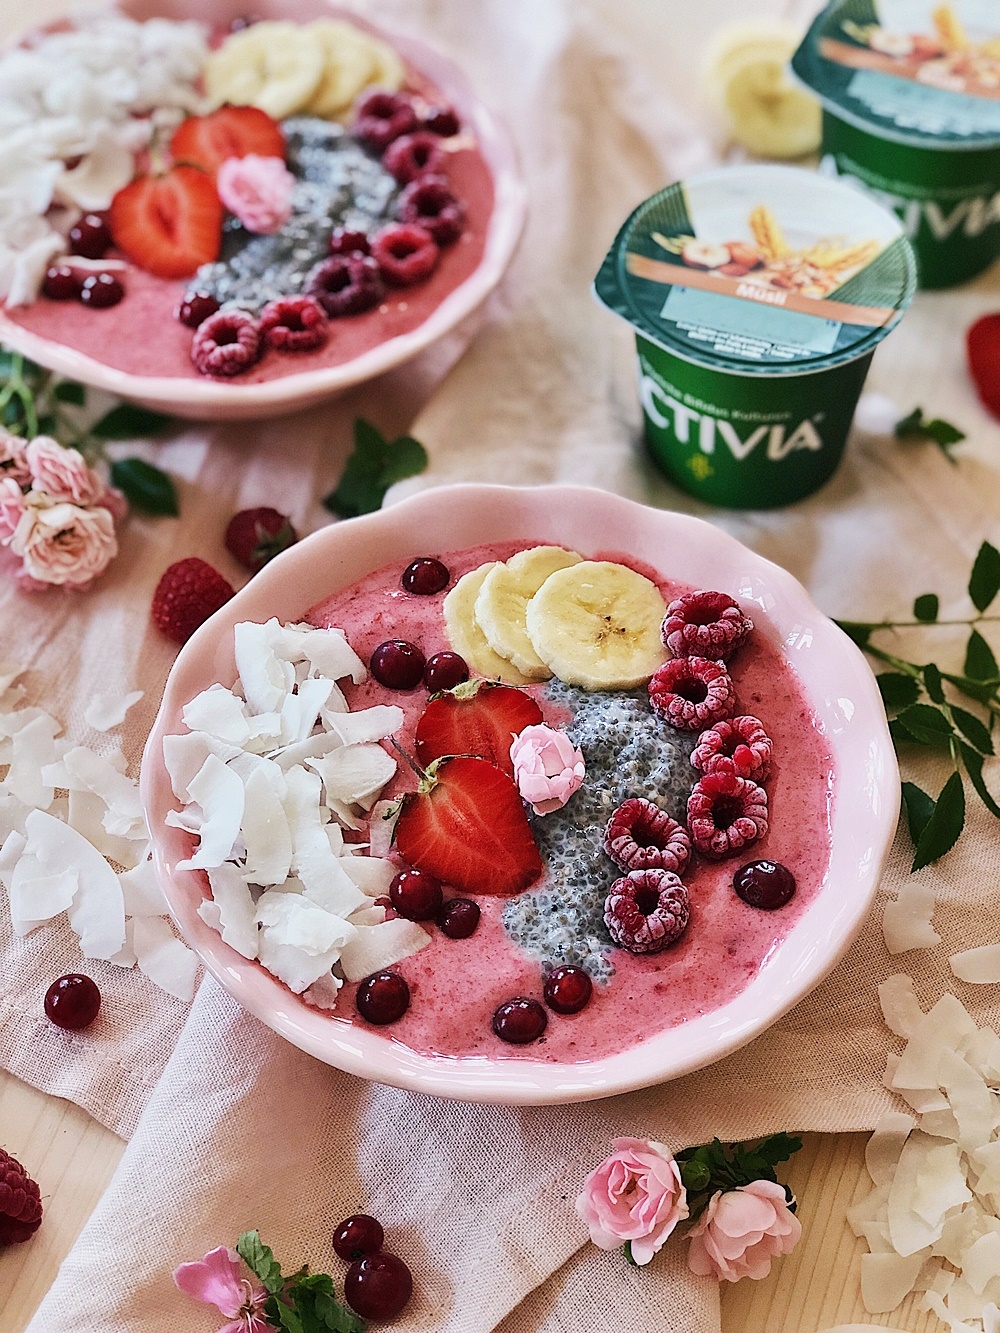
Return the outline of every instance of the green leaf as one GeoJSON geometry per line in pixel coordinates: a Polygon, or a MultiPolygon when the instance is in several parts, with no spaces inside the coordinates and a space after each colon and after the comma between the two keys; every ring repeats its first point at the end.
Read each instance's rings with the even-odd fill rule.
{"type": "Polygon", "coordinates": [[[122,491],[133,506],[147,513],[160,516],[179,516],[179,505],[175,485],[171,477],[153,465],[137,456],[114,461],[110,472],[112,484],[122,491]]]}
{"type": "Polygon", "coordinates": [[[863,649],[867,647],[872,633],[878,626],[872,623],[835,620],[835,624],[859,647],[863,649]]]}
{"type": "Polygon", "coordinates": [[[903,710],[895,720],[908,737],[920,744],[938,747],[947,747],[953,734],[953,730],[946,716],[935,706],[918,703],[903,710]]]}
{"type": "Polygon", "coordinates": [[[951,423],[939,418],[925,419],[921,408],[917,407],[909,414],[898,422],[895,427],[896,438],[907,440],[928,440],[936,444],[951,462],[955,461],[949,452],[951,447],[966,438],[966,434],[951,423]]]}
{"type": "Polygon", "coordinates": [[[925,688],[931,700],[935,703],[944,704],[944,694],[941,674],[935,663],[927,663],[923,669],[923,679],[925,688]]]}
{"type": "Polygon", "coordinates": [[[58,401],[82,407],[86,401],[86,388],[81,384],[68,380],[64,380],[57,383],[52,390],[52,397],[58,401]]]}
{"type": "Polygon", "coordinates": [[[968,642],[963,670],[965,675],[977,681],[984,681],[997,678],[1000,673],[996,659],[988,643],[978,631],[973,628],[968,642]]]}
{"type": "Polygon", "coordinates": [[[916,846],[911,871],[916,871],[939,859],[955,845],[963,829],[965,820],[965,798],[963,781],[960,773],[956,770],[947,780],[938,798],[933,811],[922,832],[916,846]]]}
{"type": "Polygon", "coordinates": [[[756,1150],[770,1165],[774,1166],[788,1159],[802,1148],[802,1140],[796,1136],[791,1136],[784,1132],[780,1132],[765,1139],[758,1145],[756,1150]]]}
{"type": "Polygon", "coordinates": [[[392,484],[423,472],[427,468],[428,457],[424,446],[412,436],[401,436],[389,446],[391,451],[383,470],[381,479],[386,489],[392,484]]]}
{"type": "Polygon", "coordinates": [[[993,755],[994,749],[989,730],[978,717],[957,706],[953,705],[950,710],[955,726],[976,750],[985,755],[993,755]]]}
{"type": "Polygon", "coordinates": [[[1000,818],[1000,806],[994,798],[987,787],[982,774],[984,760],[982,756],[970,747],[959,741],[959,750],[965,767],[975,790],[986,807],[995,817],[1000,818]]]}
{"type": "Polygon", "coordinates": [[[286,1294],[300,1320],[303,1333],[364,1333],[365,1323],[336,1299],[332,1277],[324,1273],[306,1275],[289,1287],[286,1294]]]}
{"type": "Polygon", "coordinates": [[[632,1252],[631,1242],[629,1240],[624,1247],[624,1255],[627,1261],[631,1266],[640,1267],[633,1255],[632,1252]]]}
{"type": "Polygon", "coordinates": [[[934,811],[935,800],[913,783],[904,781],[901,785],[903,806],[911,839],[915,847],[918,843],[934,811]]]}
{"type": "Polygon", "coordinates": [[[956,687],[961,693],[981,703],[985,703],[994,697],[1000,684],[1000,678],[995,677],[984,681],[972,680],[965,676],[942,673],[944,679],[956,687]]]}
{"type": "Polygon", "coordinates": [[[322,500],[326,508],[341,517],[348,518],[375,511],[379,508],[390,485],[426,470],[428,460],[425,448],[414,437],[404,436],[390,442],[371,423],[359,418],[354,427],[355,445],[337,487],[322,500]]]}
{"type": "Polygon", "coordinates": [[[90,433],[97,438],[105,441],[125,440],[159,434],[172,423],[172,417],[131,404],[122,403],[112,409],[95,423],[90,429],[90,433]]]}
{"type": "Polygon", "coordinates": [[[895,672],[886,672],[875,676],[883,701],[887,707],[902,708],[916,702],[919,696],[919,686],[917,681],[912,677],[895,672]]]}
{"type": "Polygon", "coordinates": [[[259,1279],[265,1288],[272,1296],[281,1291],[284,1281],[279,1263],[275,1260],[272,1249],[263,1243],[258,1232],[256,1230],[241,1234],[236,1245],[237,1252],[251,1270],[259,1279]]]}
{"type": "Polygon", "coordinates": [[[939,598],[935,593],[921,595],[916,598],[913,605],[913,613],[916,619],[922,622],[929,623],[937,621],[939,610],[939,598]]]}
{"type": "Polygon", "coordinates": [[[1000,551],[985,540],[977,554],[971,573],[968,588],[969,596],[977,610],[982,614],[987,609],[1000,589],[1000,551]]]}

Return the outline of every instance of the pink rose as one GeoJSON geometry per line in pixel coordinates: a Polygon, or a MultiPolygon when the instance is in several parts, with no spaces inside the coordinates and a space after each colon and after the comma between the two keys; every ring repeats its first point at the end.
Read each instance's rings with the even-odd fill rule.
{"type": "Polygon", "coordinates": [[[632,1258],[639,1265],[646,1265],[666,1241],[680,1221],[688,1216],[686,1194],[677,1164],[668,1149],[660,1143],[629,1138],[613,1140],[615,1152],[590,1173],[576,1202],[576,1211],[589,1228],[591,1241],[600,1248],[610,1250],[630,1241],[632,1258]]]}
{"type": "Polygon", "coordinates": [[[691,1229],[687,1263],[694,1274],[735,1282],[745,1277],[760,1279],[768,1276],[772,1258],[789,1253],[801,1237],[801,1224],[789,1208],[784,1187],[769,1180],[757,1180],[733,1190],[714,1193],[699,1223],[691,1229]]]}
{"type": "Polygon", "coordinates": [[[291,213],[291,197],[295,179],[285,166],[281,158],[249,154],[241,158],[227,158],[219,167],[216,180],[219,197],[227,209],[235,215],[247,230],[260,234],[274,234],[284,225],[291,213]]]}
{"type": "Polygon", "coordinates": [[[26,508],[26,498],[17,480],[12,475],[2,475],[0,479],[0,545],[6,545],[10,542],[26,508]]]}
{"type": "Polygon", "coordinates": [[[26,446],[25,455],[34,487],[45,491],[52,500],[65,500],[84,507],[99,503],[105,491],[105,484],[94,470],[90,468],[76,449],[65,448],[49,437],[39,435],[26,446]]]}
{"type": "Polygon", "coordinates": [[[86,509],[65,501],[51,503],[48,498],[29,491],[24,510],[13,534],[6,542],[12,552],[22,559],[25,582],[82,588],[102,573],[117,553],[117,544],[112,516],[105,507],[86,509]]]}
{"type": "Polygon", "coordinates": [[[513,741],[510,752],[517,784],[522,798],[531,804],[536,814],[543,815],[562,807],[581,786],[585,776],[585,765],[581,751],[575,747],[565,734],[544,724],[537,724],[525,728],[513,741]]]}
{"type": "Polygon", "coordinates": [[[0,428],[0,479],[11,479],[22,487],[30,486],[32,478],[25,454],[26,442],[21,438],[10,434],[0,428]]]}

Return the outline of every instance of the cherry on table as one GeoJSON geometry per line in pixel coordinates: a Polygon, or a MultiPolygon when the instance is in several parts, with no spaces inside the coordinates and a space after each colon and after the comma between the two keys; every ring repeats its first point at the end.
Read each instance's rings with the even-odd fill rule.
{"type": "Polygon", "coordinates": [[[413,690],[421,683],[426,665],[424,655],[414,644],[401,640],[390,640],[382,643],[372,653],[369,664],[370,673],[376,681],[388,688],[396,690],[413,690]]]}
{"type": "Polygon", "coordinates": [[[333,1233],[332,1246],[337,1256],[349,1263],[379,1252],[384,1244],[384,1231],[380,1223],[369,1215],[359,1214],[350,1216],[339,1224],[333,1233]]]}
{"type": "Polygon", "coordinates": [[[536,1000],[523,997],[517,997],[500,1005],[495,1011],[492,1022],[493,1031],[498,1038],[510,1044],[527,1044],[540,1038],[547,1027],[547,1017],[544,1007],[536,1000]]]}
{"type": "Polygon", "coordinates": [[[412,1276],[406,1264],[394,1254],[383,1251],[353,1262],[345,1277],[345,1298],[349,1306],[363,1318],[384,1321],[392,1320],[401,1313],[409,1301],[413,1290],[412,1276]]]}
{"type": "Polygon", "coordinates": [[[98,308],[107,308],[118,304],[123,298],[125,294],[124,286],[119,279],[109,272],[102,272],[85,277],[79,295],[80,301],[86,305],[98,308]]]}
{"type": "Polygon", "coordinates": [[[391,905],[398,915],[413,921],[422,921],[436,917],[442,906],[443,897],[440,883],[434,876],[417,868],[407,867],[399,872],[392,881],[389,888],[389,898],[391,905]]]}
{"type": "Polygon", "coordinates": [[[764,910],[776,910],[787,904],[795,893],[796,885],[794,876],[788,868],[778,862],[762,859],[745,864],[735,874],[733,884],[736,894],[750,906],[764,910]]]}
{"type": "Polygon", "coordinates": [[[405,590],[416,595],[434,595],[444,590],[450,580],[450,572],[441,561],[430,557],[422,557],[414,560],[404,571],[401,578],[402,585],[405,590]]]}
{"type": "Polygon", "coordinates": [[[481,910],[475,901],[465,898],[453,898],[444,903],[437,915],[436,922],[440,930],[447,936],[454,939],[464,939],[472,935],[477,928],[480,920],[481,910]]]}
{"type": "Polygon", "coordinates": [[[467,663],[459,654],[452,651],[443,651],[433,655],[427,661],[423,678],[425,686],[433,693],[452,689],[469,679],[469,669],[467,663]]]}
{"type": "Polygon", "coordinates": [[[360,983],[356,997],[356,1006],[360,1015],[370,1024],[381,1026],[397,1022],[409,1008],[410,992],[407,982],[398,972],[382,971],[367,978],[360,983]]]}
{"type": "Polygon", "coordinates": [[[543,991],[545,1001],[549,1008],[560,1014],[567,1015],[574,1014],[586,1007],[592,997],[593,984],[589,975],[584,969],[570,965],[555,968],[545,980],[543,991]]]}
{"type": "Polygon", "coordinates": [[[75,225],[69,229],[68,238],[71,252],[90,259],[102,259],[112,244],[112,237],[105,217],[98,213],[91,212],[83,215],[75,225]]]}
{"type": "Polygon", "coordinates": [[[57,979],[47,990],[44,1001],[44,1013],[55,1025],[66,1030],[80,1030],[92,1024],[97,1017],[101,1004],[101,993],[96,983],[88,976],[80,974],[67,974],[57,979]]]}

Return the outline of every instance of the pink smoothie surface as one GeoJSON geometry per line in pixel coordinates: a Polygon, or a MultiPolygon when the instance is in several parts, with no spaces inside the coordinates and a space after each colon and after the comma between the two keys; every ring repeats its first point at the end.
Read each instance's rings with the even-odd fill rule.
{"type": "MultiPolygon", "coordinates": [[[[491,1022],[496,1006],[519,995],[543,999],[540,962],[513,942],[501,921],[506,900],[479,897],[482,919],[476,932],[466,940],[451,940],[429,923],[430,944],[397,965],[412,990],[409,1011],[384,1034],[418,1053],[460,1058],[527,1059],[574,1063],[610,1056],[696,1016],[712,1012],[739,994],[769,959],[827,881],[835,780],[833,755],[794,671],[760,633],[752,635],[730,664],[740,712],[759,716],[773,741],[775,758],[766,784],[771,808],[768,836],[743,853],[716,864],[696,856],[684,877],[691,901],[691,922],[678,943],[658,954],[636,955],[608,946],[615,973],[607,985],[595,985],[592,1002],[574,1017],[549,1013],[548,1029],[539,1041],[520,1047],[503,1043],[492,1033],[491,1022]],[[732,886],[733,873],[749,859],[776,859],[794,871],[798,890],[789,904],[776,912],[751,908],[736,896],[732,886]]],[[[340,626],[364,662],[384,639],[401,638],[416,644],[427,657],[449,647],[441,606],[447,591],[432,597],[407,594],[400,585],[401,568],[394,565],[375,572],[313,607],[307,619],[316,626],[340,626]]],[[[414,729],[428,698],[426,690],[390,691],[371,678],[344,691],[352,709],[390,702],[405,710],[398,739],[412,754],[414,729]]],[[[450,588],[463,574],[490,560],[503,560],[529,543],[483,546],[458,552],[424,552],[442,559],[451,572],[450,588]]],[[[658,585],[666,601],[692,589],[616,553],[591,552],[587,558],[616,560],[639,570],[658,585]]],[[[416,787],[416,777],[403,763],[384,795],[390,798],[416,787]]],[[[529,687],[552,726],[566,723],[566,712],[547,701],[541,686],[529,687]]],[[[336,1015],[356,1022],[353,985],[340,993],[336,1015]]],[[[545,888],[544,876],[527,893],[545,888]]],[[[651,725],[666,725],[650,714],[651,725]]]]}

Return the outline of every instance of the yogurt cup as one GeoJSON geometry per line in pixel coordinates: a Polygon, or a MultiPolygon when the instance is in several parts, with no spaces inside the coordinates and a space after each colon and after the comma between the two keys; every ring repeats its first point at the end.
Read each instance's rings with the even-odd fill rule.
{"type": "Polygon", "coordinates": [[[1000,7],[992,0],[833,0],[815,20],[792,61],[793,71],[823,104],[822,171],[855,179],[899,215],[916,252],[919,284],[924,288],[949,287],[975,276],[1000,256],[1000,7]]]}
{"type": "Polygon", "coordinates": [[[738,508],[773,508],[804,498],[824,483],[837,468],[874,349],[907,309],[915,288],[914,257],[897,218],[854,187],[793,167],[756,165],[721,169],[673,185],[639,205],[620,230],[594,282],[595,295],[635,329],[646,440],[657,466],[678,486],[711,503],[738,508]]]}

